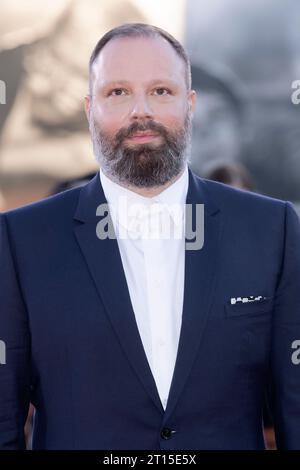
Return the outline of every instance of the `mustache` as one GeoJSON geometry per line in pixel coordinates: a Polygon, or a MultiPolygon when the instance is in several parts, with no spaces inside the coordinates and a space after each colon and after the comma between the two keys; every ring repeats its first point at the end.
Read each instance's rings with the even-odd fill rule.
{"type": "Polygon", "coordinates": [[[166,139],[168,136],[168,132],[166,128],[162,125],[154,121],[150,121],[145,123],[137,122],[132,123],[129,127],[125,128],[121,128],[117,133],[115,137],[115,141],[117,144],[121,144],[123,140],[124,140],[129,137],[133,134],[139,131],[149,131],[147,130],[153,131],[161,135],[166,139]]]}

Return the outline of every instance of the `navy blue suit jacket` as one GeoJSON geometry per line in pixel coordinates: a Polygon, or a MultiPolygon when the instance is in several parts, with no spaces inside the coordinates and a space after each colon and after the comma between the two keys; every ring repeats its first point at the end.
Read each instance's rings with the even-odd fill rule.
{"type": "Polygon", "coordinates": [[[30,400],[36,408],[33,449],[263,449],[262,414],[264,395],[268,391],[274,415],[278,448],[300,449],[300,366],[296,362],[295,340],[300,340],[300,227],[298,218],[291,204],[233,189],[221,184],[202,180],[189,171],[188,204],[205,204],[205,236],[203,249],[186,251],[183,317],[177,360],[166,411],[164,412],[139,335],[116,239],[101,240],[96,236],[97,206],[106,202],[98,175],[83,187],[70,190],[40,202],[2,214],[0,218],[0,339],[6,344],[6,364],[0,364],[0,449],[24,448],[23,428],[30,400]],[[250,295],[267,297],[261,302],[230,305],[229,298],[250,295]]]}

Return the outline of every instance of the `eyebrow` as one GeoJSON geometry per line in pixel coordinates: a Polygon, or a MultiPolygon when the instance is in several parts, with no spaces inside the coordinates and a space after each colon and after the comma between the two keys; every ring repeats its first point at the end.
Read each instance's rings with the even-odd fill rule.
{"type": "MultiPolygon", "coordinates": [[[[131,84],[129,81],[125,80],[116,80],[112,81],[109,81],[99,85],[102,88],[107,88],[121,86],[130,86],[131,84]]],[[[163,78],[159,79],[155,79],[148,83],[149,86],[152,86],[164,83],[166,83],[174,87],[178,87],[177,83],[171,79],[166,78],[163,78]]]]}

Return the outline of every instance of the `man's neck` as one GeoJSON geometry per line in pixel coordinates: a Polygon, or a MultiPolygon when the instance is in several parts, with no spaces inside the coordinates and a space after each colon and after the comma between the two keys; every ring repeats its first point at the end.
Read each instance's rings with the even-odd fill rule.
{"type": "Polygon", "coordinates": [[[105,173],[105,176],[121,186],[140,195],[144,197],[150,198],[154,197],[158,195],[174,183],[181,177],[184,172],[184,168],[179,174],[169,181],[163,185],[147,188],[149,187],[139,187],[132,185],[127,185],[123,183],[116,181],[110,177],[110,175],[105,173]]]}

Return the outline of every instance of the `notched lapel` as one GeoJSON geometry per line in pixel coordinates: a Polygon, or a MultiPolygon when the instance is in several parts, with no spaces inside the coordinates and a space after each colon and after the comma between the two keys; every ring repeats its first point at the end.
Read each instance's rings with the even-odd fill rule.
{"type": "MultiPolygon", "coordinates": [[[[204,332],[212,301],[217,272],[217,265],[221,233],[221,212],[209,199],[205,191],[205,182],[195,178],[193,174],[189,170],[189,187],[187,199],[187,204],[204,204],[204,246],[199,250],[186,250],[185,255],[185,270],[184,293],[182,324],[177,357],[168,403],[165,415],[165,420],[167,420],[174,409],[187,380],[199,349],[204,332]]],[[[209,360],[209,358],[203,358],[203,360],[209,360]]]]}
{"type": "Polygon", "coordinates": [[[150,369],[137,326],[119,250],[117,240],[108,238],[101,240],[97,237],[96,228],[100,218],[96,216],[97,207],[101,204],[107,204],[100,182],[99,172],[91,182],[82,188],[75,216],[76,221],[75,234],[89,270],[113,328],[128,359],[156,406],[163,412],[163,410],[152,373],[150,369]]]}

